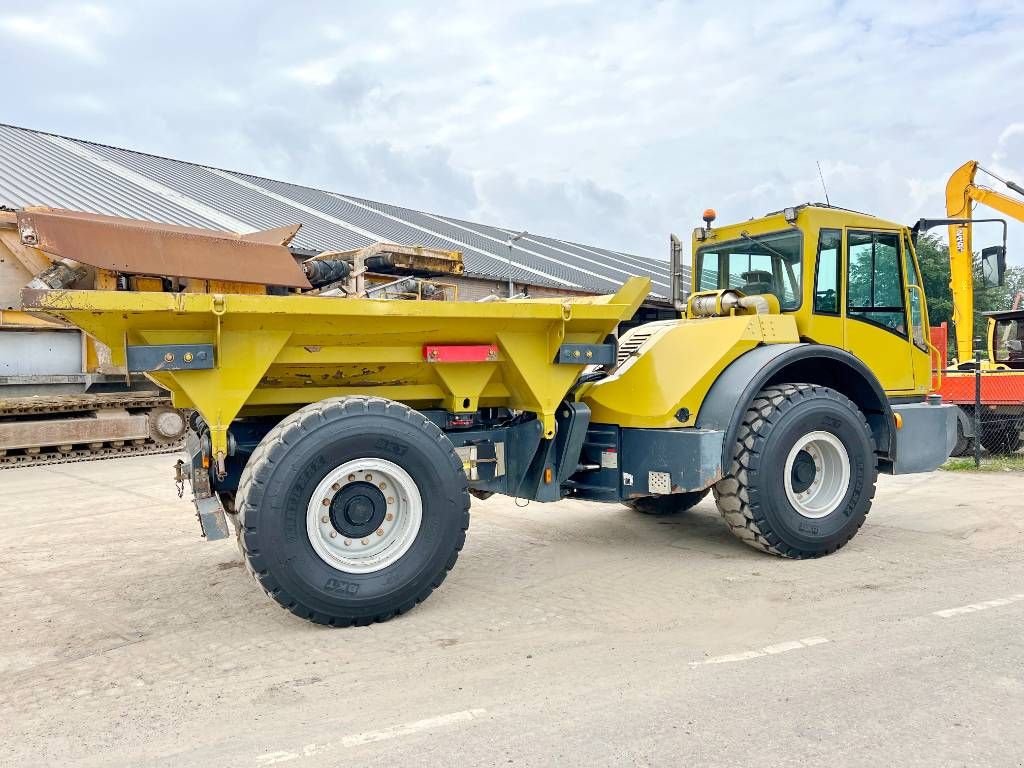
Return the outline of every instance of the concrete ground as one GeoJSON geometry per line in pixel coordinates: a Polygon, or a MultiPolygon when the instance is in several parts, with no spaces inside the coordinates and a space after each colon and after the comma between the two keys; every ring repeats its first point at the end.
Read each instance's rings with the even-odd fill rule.
{"type": "Polygon", "coordinates": [[[406,617],[364,629],[331,630],[303,623],[268,600],[242,569],[233,542],[202,542],[188,500],[177,500],[171,479],[171,455],[0,471],[0,765],[164,766],[641,765],[1020,766],[1024,760],[1024,474],[948,474],[881,479],[874,508],[862,532],[840,553],[818,561],[790,562],[755,552],[731,538],[709,500],[677,519],[652,519],[619,507],[572,502],[518,507],[504,498],[475,503],[467,548],[442,588],[406,617]]]}

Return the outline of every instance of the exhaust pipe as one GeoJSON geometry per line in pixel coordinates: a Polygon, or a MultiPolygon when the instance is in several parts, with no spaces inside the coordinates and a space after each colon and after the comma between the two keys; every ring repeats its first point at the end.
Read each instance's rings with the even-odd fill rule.
{"type": "Polygon", "coordinates": [[[682,275],[681,270],[682,244],[679,238],[673,232],[670,236],[670,296],[672,305],[675,310],[682,312],[686,312],[686,303],[681,284],[682,275]]]}

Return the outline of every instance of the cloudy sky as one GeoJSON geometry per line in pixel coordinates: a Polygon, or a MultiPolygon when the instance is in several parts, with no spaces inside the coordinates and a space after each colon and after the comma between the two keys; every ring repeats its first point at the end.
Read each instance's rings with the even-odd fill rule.
{"type": "MultiPolygon", "coordinates": [[[[1018,0],[867,0],[755,2],[602,2],[539,0],[516,2],[191,2],[61,2],[6,0],[0,20],[0,67],[8,85],[0,122],[83,138],[633,252],[661,257],[669,230],[688,233],[705,207],[715,206],[723,223],[823,196],[814,161],[820,160],[832,202],[906,222],[944,214],[943,184],[950,171],[971,158],[1024,184],[1024,4],[1018,0]]],[[[1011,261],[1024,264],[1024,225],[1011,230],[1011,261]]]]}

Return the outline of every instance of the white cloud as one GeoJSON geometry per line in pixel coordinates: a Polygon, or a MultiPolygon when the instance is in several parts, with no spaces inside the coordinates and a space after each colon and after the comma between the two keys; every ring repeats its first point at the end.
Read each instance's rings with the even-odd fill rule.
{"type": "MultiPolygon", "coordinates": [[[[107,25],[67,21],[71,6],[52,6],[39,13],[9,9],[0,25],[22,24],[15,48],[0,49],[0,66],[19,73],[19,95],[6,120],[433,210],[659,256],[668,230],[688,232],[706,206],[716,206],[723,222],[822,197],[815,161],[821,160],[832,201],[902,221],[943,214],[945,177],[965,160],[976,157],[1020,180],[1024,165],[1024,90],[1013,87],[1024,70],[1024,8],[1018,0],[863,0],[841,3],[794,0],[785,3],[639,0],[599,3],[536,0],[499,4],[470,2],[362,4],[307,3],[300,14],[284,3],[253,14],[238,0],[222,4],[185,0],[170,7],[110,0],[107,25]],[[72,36],[38,56],[25,23],[45,26],[72,36]],[[82,98],[60,107],[51,94],[68,92],[68,82],[108,111],[86,110],[82,98]],[[101,47],[112,17],[123,27],[116,51],[101,47]],[[92,65],[85,72],[75,62],[92,55],[92,65]]],[[[1018,245],[1010,254],[1024,254],[1023,231],[1018,245]]]]}
{"type": "Polygon", "coordinates": [[[327,59],[314,59],[297,66],[288,68],[286,72],[292,79],[304,84],[321,87],[328,85],[333,82],[337,74],[338,62],[332,58],[327,59]]]}
{"type": "Polygon", "coordinates": [[[85,113],[101,114],[105,114],[109,112],[108,105],[103,101],[90,93],[84,92],[60,93],[53,94],[53,100],[57,102],[63,107],[70,110],[78,110],[85,113]]]}
{"type": "Polygon", "coordinates": [[[0,17],[0,29],[17,39],[45,48],[52,48],[82,59],[95,60],[102,56],[97,40],[109,33],[114,29],[113,16],[105,6],[87,4],[58,6],[42,13],[37,6],[34,13],[7,15],[0,17]]]}
{"type": "Polygon", "coordinates": [[[1024,166],[1024,122],[1015,122],[1008,125],[1000,134],[991,156],[996,169],[1002,169],[1006,174],[1014,175],[1014,168],[1018,171],[1024,166]]]}

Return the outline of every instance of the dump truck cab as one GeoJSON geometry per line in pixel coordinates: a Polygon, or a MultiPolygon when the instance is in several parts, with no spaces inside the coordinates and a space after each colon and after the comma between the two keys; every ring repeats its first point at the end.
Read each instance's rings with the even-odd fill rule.
{"type": "MultiPolygon", "coordinates": [[[[680,305],[682,317],[635,327],[615,340],[616,326],[632,318],[649,292],[649,279],[631,277],[614,296],[488,302],[392,302],[369,298],[215,293],[49,290],[25,291],[24,305],[76,325],[110,346],[112,358],[170,389],[176,406],[191,410],[187,461],[178,466],[179,477],[190,482],[206,537],[236,536],[252,573],[270,596],[298,616],[331,625],[367,624],[404,612],[426,597],[455,563],[469,522],[469,498],[501,494],[539,503],[567,498],[620,503],[647,514],[683,513],[712,492],[721,515],[738,539],[768,553],[799,559],[834,553],[857,533],[871,505],[877,474],[931,471],[944,461],[956,440],[956,409],[931,395],[925,300],[908,228],[843,209],[806,204],[731,226],[715,227],[713,213],[693,235],[693,293],[680,305]]],[[[44,242],[47,222],[18,214],[23,233],[44,242]]],[[[58,217],[67,235],[74,236],[75,217],[58,217]]],[[[170,260],[176,241],[163,239],[159,251],[170,260]]],[[[203,248],[202,237],[190,233],[188,249],[203,248]]]]}
{"type": "Polygon", "coordinates": [[[924,395],[931,385],[927,309],[909,227],[848,210],[826,206],[804,205],[785,209],[758,219],[719,228],[701,227],[694,231],[693,292],[735,289],[745,294],[765,294],[775,297],[780,313],[792,317],[802,340],[846,350],[863,361],[872,370],[886,394],[896,397],[924,395]]]}
{"type": "Polygon", "coordinates": [[[705,213],[706,225],[693,230],[692,289],[686,302],[679,303],[683,319],[647,324],[628,331],[620,341],[617,364],[606,378],[582,388],[581,399],[590,407],[594,421],[641,429],[668,429],[684,427],[723,433],[722,464],[727,467],[741,414],[736,406],[750,403],[761,387],[798,381],[831,388],[854,402],[870,424],[880,470],[899,473],[926,466],[933,468],[946,457],[950,410],[923,410],[931,384],[930,348],[926,340],[927,312],[920,274],[908,227],[846,209],[804,204],[734,225],[715,227],[713,210],[705,213]],[[899,440],[896,425],[906,423],[909,431],[899,440]]]}

